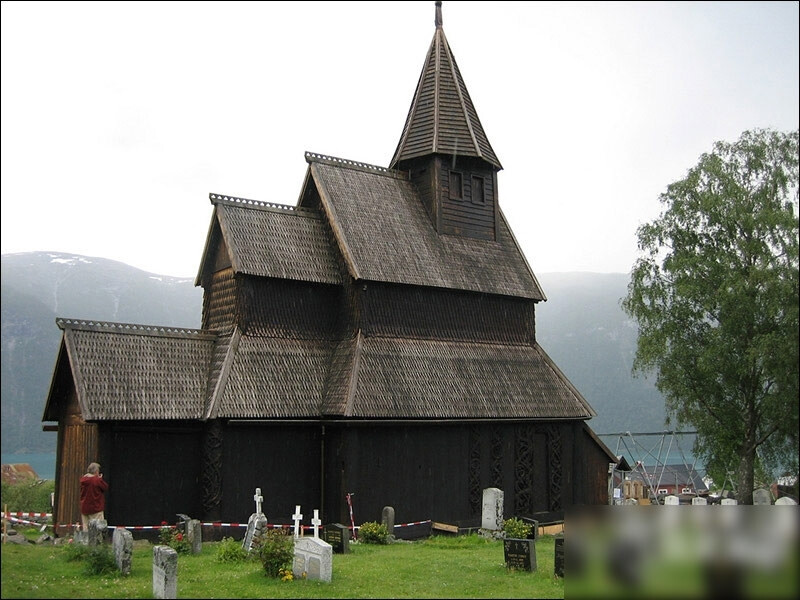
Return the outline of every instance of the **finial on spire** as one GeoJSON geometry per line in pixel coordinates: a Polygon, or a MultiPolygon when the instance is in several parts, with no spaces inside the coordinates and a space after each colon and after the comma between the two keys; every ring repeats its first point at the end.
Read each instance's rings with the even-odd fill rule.
{"type": "Polygon", "coordinates": [[[435,3],[436,8],[435,11],[435,25],[437,29],[442,27],[443,23],[442,18],[442,0],[437,0],[435,3]]]}

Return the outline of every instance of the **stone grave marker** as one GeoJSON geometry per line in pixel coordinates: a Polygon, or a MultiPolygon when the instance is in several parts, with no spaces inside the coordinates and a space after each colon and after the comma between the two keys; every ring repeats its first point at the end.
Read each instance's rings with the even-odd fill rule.
{"type": "Polygon", "coordinates": [[[500,537],[502,533],[503,517],[504,492],[497,488],[487,488],[483,490],[482,505],[481,535],[485,537],[500,537]]]}
{"type": "Polygon", "coordinates": [[[332,577],[332,546],[323,540],[316,537],[300,537],[295,540],[294,547],[294,555],[292,571],[295,578],[304,578],[314,581],[330,582],[332,577]]]}
{"type": "Polygon", "coordinates": [[[93,519],[88,522],[88,544],[90,547],[102,545],[105,540],[105,536],[107,529],[107,521],[100,519],[93,519]]]}
{"type": "Polygon", "coordinates": [[[350,533],[348,527],[339,523],[325,525],[323,528],[323,539],[331,545],[334,553],[338,553],[345,554],[350,552],[349,542],[350,538],[350,533]]]}
{"type": "Polygon", "coordinates": [[[112,540],[112,548],[115,562],[122,575],[129,575],[131,571],[133,544],[133,538],[131,532],[122,527],[118,527],[114,529],[112,540]]]}
{"type": "Polygon", "coordinates": [[[531,525],[531,532],[528,537],[535,540],[539,538],[539,530],[540,524],[538,520],[532,519],[525,521],[531,525]]]}
{"type": "Polygon", "coordinates": [[[261,510],[263,498],[261,494],[261,488],[256,488],[255,493],[253,498],[256,505],[256,509],[249,519],[245,535],[242,542],[242,548],[249,553],[252,549],[254,539],[257,539],[264,531],[267,527],[267,519],[261,510]]]}
{"type": "Polygon", "coordinates": [[[775,501],[775,505],[797,505],[798,503],[793,499],[787,496],[784,496],[779,498],[775,501]]]}
{"type": "Polygon", "coordinates": [[[731,498],[723,498],[721,501],[721,505],[726,506],[737,505],[738,503],[739,502],[735,499],[731,498]]]}
{"type": "Polygon", "coordinates": [[[394,539],[395,509],[390,506],[385,506],[382,511],[382,516],[381,523],[386,526],[387,531],[390,539],[394,539]]]}
{"type": "Polygon", "coordinates": [[[554,567],[554,575],[564,578],[564,573],[565,558],[564,549],[564,534],[559,534],[554,537],[555,546],[554,567]]]}
{"type": "Polygon", "coordinates": [[[177,577],[178,555],[176,550],[168,546],[160,545],[156,545],[153,549],[153,597],[160,599],[173,599],[177,598],[177,577]]]}
{"type": "Polygon", "coordinates": [[[753,491],[753,505],[771,505],[771,495],[768,489],[760,488],[753,491]]]}
{"type": "Polygon", "coordinates": [[[672,495],[667,495],[664,499],[664,505],[675,506],[679,505],[680,503],[678,496],[672,495]]]}
{"type": "Polygon", "coordinates": [[[692,505],[699,505],[704,506],[708,504],[706,498],[704,497],[696,497],[692,498],[692,505]]]}
{"type": "MultiPolygon", "coordinates": [[[[187,541],[190,546],[192,554],[198,554],[202,552],[202,526],[200,520],[196,519],[190,519],[186,524],[186,531],[185,533],[187,541]]],[[[266,525],[266,517],[264,520],[266,525]]]]}
{"type": "Polygon", "coordinates": [[[535,571],[537,567],[535,549],[535,541],[531,539],[507,538],[503,540],[506,569],[529,571],[535,571]]]}

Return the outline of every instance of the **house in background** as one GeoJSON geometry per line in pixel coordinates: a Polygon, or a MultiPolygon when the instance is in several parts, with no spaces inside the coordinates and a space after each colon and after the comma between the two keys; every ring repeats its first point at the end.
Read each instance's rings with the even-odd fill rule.
{"type": "Polygon", "coordinates": [[[272,523],[288,523],[296,504],[307,514],[317,507],[324,522],[350,523],[346,495],[353,497],[356,523],[379,519],[384,505],[395,507],[398,522],[436,521],[463,527],[480,527],[483,488],[504,489],[505,514],[557,521],[570,505],[607,504],[609,464],[617,460],[586,424],[596,413],[536,341],[535,308],[546,297],[516,242],[498,201],[500,162],[480,122],[442,27],[441,3],[437,1],[434,33],[399,141],[388,168],[306,152],[307,171],[297,205],[281,205],[211,193],[214,210],[196,281],[205,290],[201,330],[58,319],[63,334],[43,418],[58,430],[55,521],[59,534],[78,520],[78,480],[90,461],[100,462],[110,486],[106,516],[110,525],[153,526],[183,513],[206,522],[245,522],[253,510],[254,489],[262,488],[264,513],[272,523]]]}
{"type": "MultiPolygon", "coordinates": [[[[709,490],[701,474],[692,466],[680,463],[672,464],[645,465],[639,460],[629,472],[625,474],[628,489],[641,490],[643,498],[654,498],[669,495],[708,495],[709,490]]],[[[633,495],[628,497],[637,497],[633,495]]]]}

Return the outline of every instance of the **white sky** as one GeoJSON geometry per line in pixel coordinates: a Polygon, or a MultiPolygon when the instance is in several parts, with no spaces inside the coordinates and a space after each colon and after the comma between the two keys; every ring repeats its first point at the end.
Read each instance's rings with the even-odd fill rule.
{"type": "MultiPolygon", "coordinates": [[[[209,192],[295,205],[307,167],[304,150],[385,166],[395,150],[434,29],[434,1],[408,2],[2,2],[2,253],[49,250],[115,259],[160,275],[195,276],[212,213],[209,192]]],[[[636,228],[660,214],[659,195],[719,140],[735,141],[745,129],[767,127],[789,132],[798,128],[798,2],[571,3],[444,1],[443,27],[485,130],[504,168],[499,175],[499,201],[534,272],[564,271],[628,272],[636,256],[636,228]]]]}

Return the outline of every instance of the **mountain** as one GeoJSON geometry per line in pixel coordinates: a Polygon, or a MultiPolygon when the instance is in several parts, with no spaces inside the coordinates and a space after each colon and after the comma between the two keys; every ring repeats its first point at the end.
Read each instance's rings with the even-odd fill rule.
{"type": "MultiPolygon", "coordinates": [[[[637,343],[638,327],[622,310],[620,304],[627,291],[629,275],[616,273],[608,274],[573,272],[569,273],[548,273],[536,275],[547,297],[547,301],[536,305],[536,332],[539,343],[599,414],[589,422],[592,428],[598,435],[625,432],[659,432],[664,429],[665,415],[663,395],[655,388],[655,378],[632,377],[631,371],[637,343]]],[[[603,438],[608,445],[609,439],[603,438]]]]}
{"type": "MultiPolygon", "coordinates": [[[[194,286],[193,279],[152,274],[112,260],[52,252],[2,254],[2,452],[54,452],[57,435],[42,431],[41,420],[62,333],[54,321],[58,317],[192,328],[201,327],[202,288],[194,286]]],[[[630,373],[638,335],[635,324],[626,317],[618,304],[626,292],[627,274],[551,273],[537,276],[549,300],[536,306],[537,340],[599,414],[590,423],[595,433],[662,431],[664,419],[663,399],[650,380],[633,378],[630,373]]]]}

